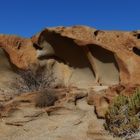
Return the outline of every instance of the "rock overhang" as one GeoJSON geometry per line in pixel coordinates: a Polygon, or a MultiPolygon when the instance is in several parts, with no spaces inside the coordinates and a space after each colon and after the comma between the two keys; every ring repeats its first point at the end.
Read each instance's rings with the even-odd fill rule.
{"type": "MultiPolygon", "coordinates": [[[[113,66],[114,70],[118,71],[119,75],[118,79],[118,83],[122,83],[122,84],[129,83],[139,83],[138,77],[139,74],[137,73],[140,66],[140,60],[139,56],[134,52],[135,48],[139,48],[140,40],[138,39],[136,34],[140,34],[136,31],[135,32],[115,31],[108,31],[96,30],[96,29],[85,26],[76,26],[72,27],[59,27],[47,29],[45,29],[41,32],[40,33],[36,42],[41,44],[42,39],[46,40],[47,42],[47,37],[50,34],[55,36],[56,35],[62,38],[68,38],[71,40],[79,47],[84,51],[87,56],[88,59],[94,75],[97,82],[99,80],[97,77],[98,73],[96,69],[101,69],[95,67],[99,67],[98,66],[97,62],[93,62],[97,60],[97,56],[95,59],[93,52],[92,54],[90,49],[95,48],[100,48],[99,51],[102,50],[107,50],[105,51],[107,55],[106,57],[105,53],[103,58],[108,57],[108,55],[112,53],[113,62],[116,68],[116,70],[113,66]]],[[[98,58],[102,57],[102,53],[101,55],[97,50],[96,53],[98,52],[98,58]]],[[[117,84],[117,82],[112,81],[112,84],[117,84]]],[[[34,40],[35,36],[32,39],[34,40]]],[[[103,83],[102,83],[100,84],[105,84],[103,83]]]]}
{"type": "Polygon", "coordinates": [[[0,47],[7,53],[9,57],[10,63],[14,64],[17,68],[25,70],[29,69],[35,73],[40,67],[45,65],[47,68],[44,74],[48,71],[52,71],[52,79],[55,79],[55,84],[52,83],[52,85],[70,86],[87,87],[91,87],[97,85],[103,85],[126,84],[140,84],[140,71],[139,73],[140,66],[139,45],[140,47],[139,31],[128,32],[118,31],[107,31],[99,30],[85,26],[79,26],[65,27],[61,27],[47,28],[42,31],[30,39],[26,39],[14,36],[0,35],[0,47]]]}

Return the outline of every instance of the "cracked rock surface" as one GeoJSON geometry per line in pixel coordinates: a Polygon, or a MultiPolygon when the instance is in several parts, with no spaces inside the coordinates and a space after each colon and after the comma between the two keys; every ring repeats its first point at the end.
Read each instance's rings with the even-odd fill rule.
{"type": "Polygon", "coordinates": [[[99,30],[86,26],[80,26],[44,28],[44,30],[30,38],[24,38],[13,35],[6,35],[0,34],[0,140],[23,140],[27,139],[32,140],[95,140],[119,140],[119,138],[114,137],[105,130],[103,126],[105,114],[109,104],[112,102],[113,98],[120,94],[131,94],[140,84],[140,32],[138,31],[127,32],[119,31],[107,31],[99,30]]]}

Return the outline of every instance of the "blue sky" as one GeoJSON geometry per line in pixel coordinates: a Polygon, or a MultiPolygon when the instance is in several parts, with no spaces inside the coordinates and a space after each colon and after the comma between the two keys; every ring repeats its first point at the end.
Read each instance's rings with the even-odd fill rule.
{"type": "Polygon", "coordinates": [[[26,37],[29,37],[42,30],[43,28],[48,27],[64,25],[64,26],[79,25],[87,25],[98,29],[111,30],[135,30],[140,29],[140,0],[0,0],[0,33],[11,34],[15,34],[26,37]]]}

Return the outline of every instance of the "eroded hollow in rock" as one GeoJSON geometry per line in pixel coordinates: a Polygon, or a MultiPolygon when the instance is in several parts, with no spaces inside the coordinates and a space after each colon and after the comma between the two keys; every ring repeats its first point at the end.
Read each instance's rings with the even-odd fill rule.
{"type": "MultiPolygon", "coordinates": [[[[57,62],[57,66],[55,66],[55,72],[57,76],[57,77],[61,77],[65,75],[65,71],[62,66],[62,64],[64,64],[69,67],[67,72],[68,78],[64,77],[63,80],[69,79],[65,82],[66,84],[67,85],[73,85],[79,87],[90,87],[99,83],[105,85],[109,85],[118,84],[119,82],[119,69],[113,53],[110,51],[105,49],[100,46],[95,45],[91,45],[83,46],[89,48],[94,59],[97,70],[95,71],[92,65],[81,46],[78,46],[72,39],[65,37],[62,36],[56,33],[50,32],[43,32],[40,37],[40,45],[45,44],[44,42],[48,43],[50,44],[48,48],[49,49],[51,44],[54,52],[53,56],[51,50],[51,54],[51,58],[55,58],[59,64],[57,62]],[[97,72],[99,77],[98,82],[95,76],[97,72]],[[60,74],[60,71],[62,73],[64,74],[60,74]]],[[[47,52],[49,52],[49,50],[47,50],[47,44],[45,47],[47,52]]],[[[50,56],[48,53],[49,57],[50,57],[50,56]]]]}
{"type": "Polygon", "coordinates": [[[140,49],[136,48],[138,47],[133,47],[133,51],[136,55],[140,56],[140,49]]]}
{"type": "Polygon", "coordinates": [[[137,39],[140,39],[140,34],[138,34],[137,37],[137,39]]]}
{"type": "Polygon", "coordinates": [[[134,34],[134,36],[138,39],[140,39],[140,34],[138,33],[134,34]]]}
{"type": "Polygon", "coordinates": [[[7,69],[11,69],[11,67],[7,57],[6,57],[5,53],[1,47],[0,49],[0,71],[3,70],[7,69]]]}
{"type": "Polygon", "coordinates": [[[24,81],[23,80],[13,69],[9,60],[8,56],[1,47],[0,50],[0,93],[2,98],[3,96],[7,98],[7,100],[11,99],[14,96],[22,92],[22,91],[26,91],[23,89],[27,87],[24,85],[24,81]]]}
{"type": "Polygon", "coordinates": [[[112,52],[101,47],[96,45],[89,45],[86,47],[88,47],[92,54],[94,58],[96,69],[97,67],[97,71],[96,72],[98,73],[99,79],[98,78],[99,83],[103,84],[108,85],[118,84],[119,82],[119,69],[113,53],[112,52]]]}
{"type": "MultiPolygon", "coordinates": [[[[68,85],[80,87],[82,88],[85,87],[89,87],[93,86],[95,82],[95,78],[90,64],[84,52],[81,47],[80,47],[71,39],[64,37],[60,36],[59,34],[53,33],[45,33],[41,35],[43,38],[41,42],[44,43],[44,41],[48,42],[52,47],[54,51],[54,59],[60,58],[59,59],[57,62],[58,62],[55,67],[55,72],[54,72],[57,77],[62,77],[66,75],[64,78],[64,80],[68,79],[65,82],[66,86],[70,86],[68,85]],[[65,70],[66,67],[63,67],[64,63],[67,66],[69,67],[65,70]],[[61,76],[60,73],[63,73],[61,76]],[[69,77],[66,77],[68,76],[69,74],[69,77]],[[59,61],[62,60],[61,62],[59,61]]],[[[46,45],[46,49],[47,51],[47,47],[46,45]]]]}

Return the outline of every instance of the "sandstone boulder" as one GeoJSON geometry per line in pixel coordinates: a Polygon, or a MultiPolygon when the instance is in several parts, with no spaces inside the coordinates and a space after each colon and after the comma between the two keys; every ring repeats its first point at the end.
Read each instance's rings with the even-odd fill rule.
{"type": "Polygon", "coordinates": [[[42,48],[42,50],[46,51],[46,57],[56,59],[59,63],[56,65],[61,65],[58,69],[59,73],[56,76],[62,73],[63,80],[65,85],[71,85],[92,87],[94,85],[98,84],[103,85],[126,84],[139,84],[140,74],[139,75],[140,59],[140,45],[139,32],[137,31],[132,32],[112,31],[104,31],[98,30],[83,26],[75,26],[73,27],[61,27],[51,28],[45,29],[36,36],[32,37],[32,41],[42,48]],[[64,64],[67,66],[64,69],[64,64]],[[66,69],[67,73],[65,71],[66,69]]]}
{"type": "Polygon", "coordinates": [[[76,140],[81,139],[103,139],[101,140],[115,139],[104,130],[103,125],[104,120],[103,120],[109,105],[115,97],[121,94],[130,95],[140,84],[140,32],[138,31],[129,32],[115,31],[105,31],[99,30],[85,26],[79,26],[65,27],[61,27],[47,28],[30,38],[24,38],[12,35],[0,35],[0,115],[2,119],[0,125],[2,132],[0,135],[2,139],[29,139],[46,139],[46,137],[51,140],[65,139],[66,140],[72,139],[76,140]],[[22,127],[20,129],[15,127],[22,127]],[[12,128],[14,125],[15,129],[12,128]],[[42,126],[40,130],[40,125],[42,126]]]}

